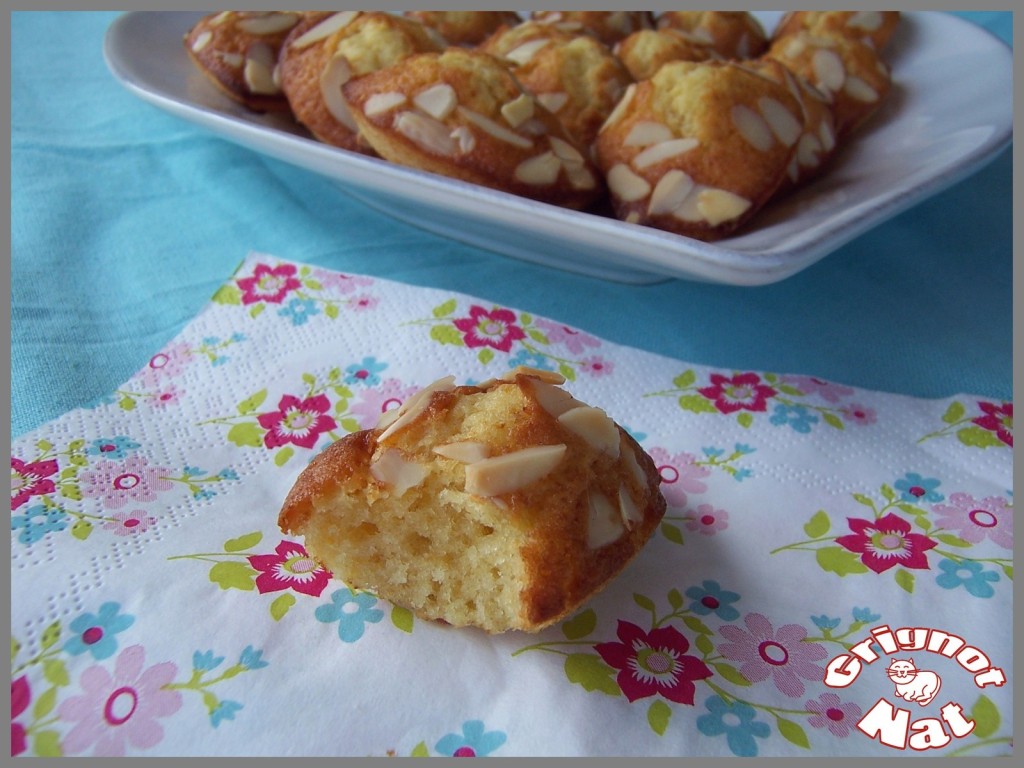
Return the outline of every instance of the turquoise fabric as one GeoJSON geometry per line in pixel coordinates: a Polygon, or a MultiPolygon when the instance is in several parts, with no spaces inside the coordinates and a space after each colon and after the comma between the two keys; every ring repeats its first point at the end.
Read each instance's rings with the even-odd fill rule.
{"type": "MultiPolygon", "coordinates": [[[[11,14],[11,164],[12,438],[78,406],[90,404],[124,382],[193,317],[251,249],[330,268],[462,292],[559,320],[607,339],[699,364],[808,374],[860,387],[934,398],[963,392],[1010,400],[1012,390],[1012,150],[1007,150],[972,177],[855,240],[805,271],[776,285],[751,289],[674,280],[651,286],[626,286],[532,265],[453,242],[396,221],[342,195],[332,182],[233,145],[143,102],[123,88],[108,71],[102,58],[103,35],[117,14],[102,12],[20,12],[11,14]]],[[[1012,45],[1011,12],[973,12],[961,14],[1012,45]]]]}

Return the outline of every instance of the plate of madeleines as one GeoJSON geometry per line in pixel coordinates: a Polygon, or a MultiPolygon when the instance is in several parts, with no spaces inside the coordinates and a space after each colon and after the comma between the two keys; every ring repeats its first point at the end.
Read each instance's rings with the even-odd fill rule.
{"type": "Polygon", "coordinates": [[[217,12],[128,12],[109,27],[103,50],[110,70],[125,87],[152,104],[254,151],[329,178],[344,193],[402,221],[507,256],[610,280],[643,284],[676,278],[744,286],[767,285],[794,275],[873,227],[978,171],[1012,140],[1012,50],[971,23],[944,12],[850,11],[731,12],[721,11],[337,11],[221,11],[217,12]]]}

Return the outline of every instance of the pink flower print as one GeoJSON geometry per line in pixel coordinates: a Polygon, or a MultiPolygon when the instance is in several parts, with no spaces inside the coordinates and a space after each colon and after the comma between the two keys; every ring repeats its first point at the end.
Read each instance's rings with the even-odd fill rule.
{"type": "Polygon", "coordinates": [[[827,402],[836,403],[855,392],[853,388],[810,376],[783,376],[782,381],[797,388],[806,395],[816,395],[827,402]]]}
{"type": "Polygon", "coordinates": [[[728,414],[743,410],[755,412],[763,412],[767,410],[767,401],[778,393],[773,387],[763,384],[759,375],[749,371],[729,377],[719,374],[710,374],[711,386],[698,388],[698,392],[713,403],[721,413],[728,414]]]}
{"type": "Polygon", "coordinates": [[[846,417],[849,421],[862,426],[866,426],[877,422],[877,414],[875,410],[857,403],[849,403],[840,409],[840,413],[846,417]]]}
{"type": "Polygon", "coordinates": [[[661,491],[670,506],[681,508],[686,506],[688,499],[688,493],[704,493],[708,486],[701,480],[711,474],[710,468],[697,465],[695,456],[685,452],[672,456],[664,449],[656,447],[648,451],[655,462],[661,477],[661,491]]]}
{"type": "Polygon", "coordinates": [[[805,708],[813,714],[808,720],[808,724],[815,728],[826,728],[835,736],[839,738],[845,738],[850,735],[853,726],[859,721],[863,714],[861,707],[854,703],[844,703],[835,692],[825,692],[815,700],[809,700],[805,702],[805,708]]]}
{"type": "Polygon", "coordinates": [[[166,386],[160,391],[156,393],[152,400],[152,404],[156,407],[162,409],[177,404],[180,400],[184,392],[173,386],[166,386]]]}
{"type": "Polygon", "coordinates": [[[368,294],[362,294],[355,297],[350,301],[350,305],[355,312],[366,311],[375,308],[379,303],[379,298],[368,294]]]}
{"type": "Polygon", "coordinates": [[[715,509],[711,504],[703,504],[698,506],[694,512],[692,519],[687,519],[685,523],[686,528],[691,531],[698,531],[705,535],[712,535],[727,528],[729,515],[725,510],[715,509]]]}
{"type": "Polygon", "coordinates": [[[58,707],[60,719],[74,724],[63,739],[62,745],[66,753],[81,753],[89,750],[96,756],[124,756],[129,748],[136,750],[151,749],[163,739],[164,733],[160,720],[176,713],[182,707],[182,695],[177,691],[164,689],[174,678],[178,669],[172,662],[163,662],[144,669],[145,653],[142,646],[136,645],[124,649],[117,657],[113,674],[99,664],[88,668],[80,676],[81,694],[67,699],[58,707]]]}
{"type": "Polygon", "coordinates": [[[470,317],[453,320],[454,326],[463,333],[463,338],[466,346],[471,348],[488,347],[504,352],[509,352],[514,342],[525,338],[525,333],[516,323],[516,316],[511,310],[496,308],[490,311],[479,305],[475,305],[470,308],[470,317]]]}
{"type": "Polygon", "coordinates": [[[264,442],[267,448],[274,448],[290,444],[312,449],[321,434],[336,429],[338,425],[334,419],[326,413],[332,406],[327,396],[321,394],[303,400],[291,395],[282,396],[278,405],[278,411],[258,415],[258,423],[267,431],[264,437],[264,442]]]}
{"type": "Polygon", "coordinates": [[[805,628],[796,624],[783,625],[777,631],[765,616],[751,612],[744,617],[745,630],[733,625],[721,626],[720,635],[728,642],[719,645],[718,650],[724,656],[741,664],[739,671],[744,677],[752,682],[761,682],[771,678],[778,690],[787,696],[794,697],[803,695],[805,687],[803,680],[823,680],[824,667],[817,663],[826,658],[828,652],[821,644],[803,642],[808,634],[805,628]]]}
{"type": "Polygon", "coordinates": [[[58,471],[58,462],[53,459],[29,463],[16,458],[11,457],[11,510],[13,511],[29,500],[32,496],[45,495],[55,492],[54,480],[48,479],[58,471]]]}
{"type": "Polygon", "coordinates": [[[295,265],[283,264],[274,268],[264,264],[259,264],[255,268],[252,276],[238,280],[237,285],[243,291],[242,300],[244,305],[262,302],[280,304],[289,293],[301,287],[301,281],[295,276],[297,271],[295,265]]]}
{"type": "Polygon", "coordinates": [[[357,288],[371,285],[375,282],[370,278],[359,276],[352,276],[327,270],[315,269],[312,274],[320,283],[323,288],[336,293],[345,294],[354,292],[357,288]]]}
{"type": "Polygon", "coordinates": [[[141,382],[150,387],[158,387],[161,381],[179,376],[193,359],[192,353],[188,344],[180,342],[176,342],[169,345],[152,357],[139,375],[141,382]]]}
{"type": "Polygon", "coordinates": [[[96,463],[93,468],[81,472],[79,476],[82,497],[99,499],[104,507],[114,509],[123,507],[131,503],[147,503],[156,499],[158,493],[173,488],[173,483],[166,477],[171,470],[161,467],[150,467],[146,459],[136,455],[128,458],[122,462],[102,461],[96,463]]]}
{"type": "Polygon", "coordinates": [[[579,361],[580,370],[595,376],[601,376],[610,375],[613,371],[614,367],[614,363],[599,356],[592,356],[579,361]]]}
{"type": "Polygon", "coordinates": [[[31,690],[26,676],[22,675],[19,679],[12,680],[11,687],[11,755],[16,756],[26,751],[27,747],[26,730],[23,724],[14,721],[26,711],[31,700],[31,690]]]}
{"type": "Polygon", "coordinates": [[[1013,404],[1008,402],[1000,404],[981,401],[977,403],[984,415],[980,417],[973,419],[973,423],[989,431],[995,432],[999,440],[1011,447],[1013,446],[1013,437],[1012,433],[1013,423],[1013,404]]]}
{"type": "Polygon", "coordinates": [[[301,544],[285,540],[279,543],[273,555],[252,555],[247,558],[252,567],[261,572],[254,582],[260,594],[290,589],[318,598],[329,582],[332,574],[313,560],[301,544]]]}
{"type": "Polygon", "coordinates": [[[418,391],[418,387],[405,387],[399,379],[386,379],[380,387],[360,391],[361,400],[350,407],[351,413],[357,418],[361,429],[369,429],[375,426],[383,413],[398,408],[411,396],[418,391]]]}
{"type": "Polygon", "coordinates": [[[937,504],[932,506],[937,516],[934,522],[940,527],[957,531],[960,537],[973,544],[977,544],[987,537],[1002,548],[1013,549],[1013,509],[1005,498],[994,496],[978,500],[966,493],[957,492],[949,496],[949,504],[937,504]]]}
{"type": "Polygon", "coordinates": [[[103,525],[103,529],[123,537],[137,535],[150,529],[156,522],[155,518],[147,514],[142,510],[116,512],[103,525]]]}
{"type": "Polygon", "coordinates": [[[658,694],[671,701],[692,706],[696,690],[694,681],[712,677],[712,670],[696,656],[688,655],[689,642],[678,630],[670,626],[655,628],[648,633],[635,624],[619,620],[617,633],[620,642],[599,643],[593,647],[606,663],[619,671],[616,680],[623,693],[630,702],[658,694]]]}
{"type": "Polygon", "coordinates": [[[897,565],[910,569],[928,569],[927,551],[937,546],[937,542],[921,534],[911,533],[910,523],[891,513],[872,521],[848,517],[848,524],[853,534],[836,537],[836,543],[848,550],[860,554],[862,563],[878,574],[897,565]]]}
{"type": "Polygon", "coordinates": [[[601,346],[600,340],[590,335],[564,325],[542,318],[536,321],[535,325],[542,330],[550,343],[564,345],[571,354],[579,355],[587,348],[596,348],[601,346]]]}

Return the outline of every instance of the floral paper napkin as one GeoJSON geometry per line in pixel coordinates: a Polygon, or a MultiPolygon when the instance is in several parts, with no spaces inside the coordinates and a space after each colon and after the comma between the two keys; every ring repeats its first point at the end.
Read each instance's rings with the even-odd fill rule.
{"type": "Polygon", "coordinates": [[[68,414],[13,442],[11,464],[12,752],[16,754],[161,755],[992,755],[1012,752],[1012,404],[967,395],[936,401],[866,391],[804,375],[706,368],[612,344],[559,322],[468,296],[409,286],[251,254],[203,312],[137,374],[103,401],[68,414]],[[519,364],[559,371],[578,398],[604,409],[638,439],[659,465],[669,512],[637,560],[576,615],[542,633],[493,635],[418,621],[407,611],[335,580],[275,525],[280,504],[303,466],[332,440],[364,427],[433,380],[452,373],[463,384],[485,379],[519,364]]]}

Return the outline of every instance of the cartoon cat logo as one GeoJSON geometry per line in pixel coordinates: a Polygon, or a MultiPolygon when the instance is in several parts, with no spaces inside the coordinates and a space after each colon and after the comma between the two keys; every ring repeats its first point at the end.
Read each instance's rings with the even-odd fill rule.
{"type": "Polygon", "coordinates": [[[913,659],[903,660],[894,658],[887,669],[887,675],[895,685],[895,692],[898,697],[910,702],[915,702],[922,706],[929,704],[937,694],[941,685],[941,678],[933,671],[917,669],[913,659]]]}

